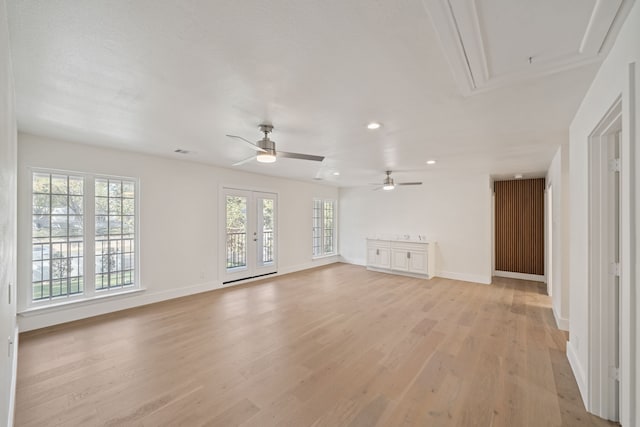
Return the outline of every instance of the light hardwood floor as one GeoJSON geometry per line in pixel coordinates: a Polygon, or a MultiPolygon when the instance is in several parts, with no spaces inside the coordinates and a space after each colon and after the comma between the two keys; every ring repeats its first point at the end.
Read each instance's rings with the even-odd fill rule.
{"type": "Polygon", "coordinates": [[[492,286],[441,279],[423,280],[370,272],[359,266],[338,264],[134,309],[24,334],[20,337],[16,413],[16,426],[62,425],[67,426],[120,425],[171,426],[308,426],[440,426],[572,426],[611,425],[586,413],[565,355],[566,334],[556,329],[548,298],[541,284],[496,277],[492,286]]]}

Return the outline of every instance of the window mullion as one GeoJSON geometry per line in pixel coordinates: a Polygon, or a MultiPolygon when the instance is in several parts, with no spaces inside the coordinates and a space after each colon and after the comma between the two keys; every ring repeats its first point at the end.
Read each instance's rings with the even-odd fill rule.
{"type": "Polygon", "coordinates": [[[84,236],[83,240],[84,256],[84,292],[87,297],[91,297],[95,295],[95,181],[93,176],[85,176],[84,198],[83,202],[84,206],[84,236]]]}

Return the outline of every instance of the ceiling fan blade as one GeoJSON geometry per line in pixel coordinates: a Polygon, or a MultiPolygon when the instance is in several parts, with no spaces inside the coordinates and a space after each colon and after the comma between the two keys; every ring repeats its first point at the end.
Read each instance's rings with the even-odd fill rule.
{"type": "Polygon", "coordinates": [[[225,136],[232,138],[242,141],[247,144],[254,150],[262,152],[266,152],[267,151],[258,146],[254,143],[242,137],[234,135],[230,135],[228,134],[225,136]]]}
{"type": "Polygon", "coordinates": [[[416,185],[421,185],[424,183],[420,182],[406,182],[402,183],[397,183],[395,184],[399,186],[416,185]]]}
{"type": "Polygon", "coordinates": [[[289,152],[277,151],[277,156],[288,158],[299,159],[304,160],[317,161],[321,162],[324,160],[324,156],[320,156],[289,152]]]}
{"type": "Polygon", "coordinates": [[[254,160],[255,160],[255,156],[248,157],[250,158],[245,159],[233,164],[232,166],[239,166],[250,162],[254,160]]]}

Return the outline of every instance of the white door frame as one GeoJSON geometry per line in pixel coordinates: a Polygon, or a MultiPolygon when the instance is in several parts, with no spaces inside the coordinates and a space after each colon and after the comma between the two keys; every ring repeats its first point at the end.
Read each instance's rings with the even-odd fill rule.
{"type": "Polygon", "coordinates": [[[616,421],[618,417],[619,402],[616,394],[615,377],[619,375],[615,373],[615,367],[619,366],[619,361],[612,356],[618,352],[610,347],[617,341],[612,338],[617,333],[614,309],[614,296],[617,295],[613,287],[613,269],[611,263],[612,256],[609,243],[611,238],[609,225],[611,221],[610,205],[611,191],[610,187],[609,150],[610,141],[621,130],[622,118],[622,103],[619,97],[591,134],[589,141],[589,303],[589,360],[588,369],[589,407],[591,411],[600,417],[616,421]]]}
{"type": "Polygon", "coordinates": [[[553,268],[554,270],[553,258],[553,185],[549,182],[546,192],[546,222],[545,220],[547,231],[546,235],[547,245],[546,258],[547,264],[545,268],[545,275],[547,283],[547,294],[551,297],[554,291],[553,288],[553,268]]]}
{"type": "Polygon", "coordinates": [[[255,188],[244,188],[240,186],[231,186],[221,185],[219,192],[219,222],[218,226],[219,244],[218,258],[219,266],[219,280],[222,286],[232,285],[239,281],[250,280],[264,275],[277,273],[279,232],[278,231],[278,192],[255,188]],[[226,257],[226,194],[235,194],[247,198],[248,223],[246,240],[247,248],[247,265],[232,272],[227,272],[226,257]],[[274,199],[274,229],[273,262],[268,264],[261,264],[257,263],[259,245],[256,237],[258,233],[257,224],[261,217],[257,212],[256,201],[265,196],[274,199]]]}
{"type": "Polygon", "coordinates": [[[636,342],[635,235],[635,206],[637,197],[635,188],[635,148],[637,133],[635,123],[640,122],[634,100],[640,99],[640,92],[636,86],[639,74],[635,64],[630,64],[624,95],[619,97],[595,128],[589,138],[589,304],[588,392],[585,404],[590,412],[607,419],[615,419],[618,414],[622,425],[633,425],[636,415],[635,401],[637,359],[636,354],[636,342]],[[620,166],[619,179],[619,258],[620,266],[619,289],[619,364],[620,392],[619,399],[613,399],[615,383],[611,381],[611,366],[615,366],[615,352],[611,351],[610,333],[615,329],[615,319],[612,315],[615,294],[610,286],[609,241],[608,231],[611,217],[608,207],[610,190],[608,177],[607,150],[612,134],[620,132],[619,147],[620,166]]]}

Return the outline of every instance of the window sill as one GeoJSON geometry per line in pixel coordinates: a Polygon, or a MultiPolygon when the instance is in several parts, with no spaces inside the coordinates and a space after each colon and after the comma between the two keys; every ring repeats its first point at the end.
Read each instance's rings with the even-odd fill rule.
{"type": "Polygon", "coordinates": [[[52,304],[30,307],[20,311],[17,314],[24,317],[27,317],[49,312],[61,311],[71,307],[91,305],[108,299],[112,299],[125,296],[128,296],[144,292],[145,288],[138,288],[116,293],[109,293],[107,294],[94,296],[90,298],[78,299],[71,301],[66,301],[52,304]]]}
{"type": "Polygon", "coordinates": [[[312,256],[312,260],[316,260],[328,258],[335,257],[339,256],[338,255],[337,253],[333,253],[331,254],[327,254],[315,256],[312,256]]]}

